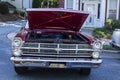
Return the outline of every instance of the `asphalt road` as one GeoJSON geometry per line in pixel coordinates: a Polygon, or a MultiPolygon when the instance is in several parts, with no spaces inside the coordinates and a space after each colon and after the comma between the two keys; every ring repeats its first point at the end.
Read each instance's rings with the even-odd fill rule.
{"type": "Polygon", "coordinates": [[[7,34],[11,32],[15,32],[19,31],[20,28],[15,27],[11,27],[7,26],[6,27],[2,26],[0,26],[0,80],[120,80],[120,53],[106,52],[102,52],[103,63],[102,64],[99,68],[92,69],[92,71],[90,75],[88,76],[84,76],[79,74],[78,70],[59,69],[42,69],[38,68],[36,69],[32,69],[26,74],[21,76],[16,74],[14,70],[12,62],[10,61],[10,57],[12,53],[11,50],[11,41],[7,38],[7,34]]]}

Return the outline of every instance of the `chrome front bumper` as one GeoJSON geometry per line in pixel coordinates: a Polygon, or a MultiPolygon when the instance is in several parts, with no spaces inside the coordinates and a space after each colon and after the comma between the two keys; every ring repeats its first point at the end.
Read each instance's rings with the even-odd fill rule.
{"type": "Polygon", "coordinates": [[[100,59],[90,59],[92,60],[88,59],[80,59],[76,60],[76,59],[71,60],[61,59],[62,60],[58,59],[60,60],[48,59],[33,58],[27,58],[15,57],[11,57],[11,61],[13,62],[14,66],[23,67],[36,67],[51,68],[80,68],[85,67],[83,68],[88,67],[98,67],[102,62],[102,60],[100,59]]]}

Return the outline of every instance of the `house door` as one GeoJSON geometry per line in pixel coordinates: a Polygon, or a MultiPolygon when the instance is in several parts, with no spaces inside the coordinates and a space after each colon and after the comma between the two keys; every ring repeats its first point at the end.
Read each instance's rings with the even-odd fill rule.
{"type": "Polygon", "coordinates": [[[99,22],[100,16],[100,3],[91,3],[87,2],[89,3],[82,3],[83,11],[87,11],[90,12],[90,15],[87,20],[85,25],[88,27],[97,27],[96,24],[97,23],[99,22]]]}

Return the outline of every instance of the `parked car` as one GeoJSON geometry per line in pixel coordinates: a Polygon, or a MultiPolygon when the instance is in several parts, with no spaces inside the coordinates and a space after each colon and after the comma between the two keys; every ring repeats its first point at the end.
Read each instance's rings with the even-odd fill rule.
{"type": "Polygon", "coordinates": [[[28,18],[27,27],[18,33],[15,37],[12,43],[13,54],[11,58],[12,62],[13,62],[15,71],[19,74],[23,74],[27,71],[29,67],[33,67],[50,68],[75,68],[80,69],[80,71],[84,74],[89,75],[91,71],[91,68],[96,67],[97,67],[102,63],[102,59],[100,58],[100,54],[102,46],[101,42],[98,41],[94,38],[80,32],[80,30],[90,13],[77,11],[72,10],[58,9],[27,9],[28,18]]]}
{"type": "Polygon", "coordinates": [[[113,32],[110,44],[113,45],[111,46],[117,49],[120,49],[120,29],[115,29],[113,32]]]}

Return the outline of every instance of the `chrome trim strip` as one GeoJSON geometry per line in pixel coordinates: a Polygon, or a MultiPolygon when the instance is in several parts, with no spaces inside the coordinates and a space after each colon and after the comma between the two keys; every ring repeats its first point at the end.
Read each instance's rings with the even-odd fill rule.
{"type": "Polygon", "coordinates": [[[81,56],[75,55],[77,56],[73,55],[74,56],[70,55],[66,56],[68,55],[48,55],[50,54],[44,55],[32,54],[23,54],[23,56],[33,56],[46,57],[50,57],[48,58],[52,57],[56,57],[57,59],[57,57],[68,58],[78,58],[87,57],[85,58],[89,57],[90,59],[90,56],[81,56]]]}
{"type": "MultiPolygon", "coordinates": [[[[88,49],[64,49],[60,48],[62,50],[73,50],[86,51],[102,51],[100,50],[88,49]]],[[[26,47],[21,47],[21,49],[38,49],[40,48],[26,47]]],[[[58,48],[53,48],[55,49],[51,48],[41,48],[40,49],[49,50],[53,50],[60,49],[58,48]]]]}
{"type": "Polygon", "coordinates": [[[26,61],[30,62],[28,61],[33,62],[42,62],[40,61],[45,62],[71,62],[75,63],[73,62],[82,63],[89,63],[98,64],[102,63],[102,60],[100,59],[95,59],[89,60],[85,59],[75,60],[76,59],[72,60],[63,60],[65,59],[61,60],[50,60],[46,59],[48,60],[37,58],[39,59],[31,59],[33,58],[29,59],[17,58],[19,57],[15,58],[17,57],[11,57],[11,61],[19,61],[26,62],[26,61]]]}

